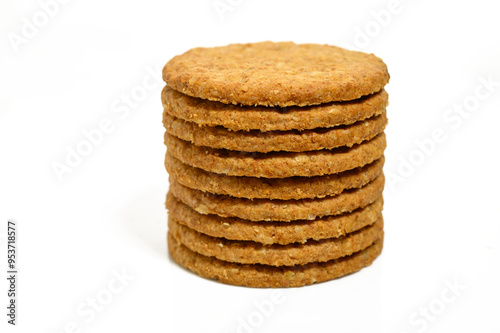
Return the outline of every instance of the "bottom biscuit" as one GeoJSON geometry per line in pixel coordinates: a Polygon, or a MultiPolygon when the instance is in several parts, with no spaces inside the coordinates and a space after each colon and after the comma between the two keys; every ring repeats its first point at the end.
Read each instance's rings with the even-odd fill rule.
{"type": "Polygon", "coordinates": [[[266,288],[273,287],[297,287],[326,281],[352,273],[370,265],[381,252],[383,247],[383,236],[367,248],[352,255],[320,263],[312,263],[304,265],[278,267],[256,264],[242,264],[232,263],[201,255],[190,250],[175,239],[172,235],[168,234],[168,246],[170,254],[177,263],[203,277],[218,280],[223,283],[242,286],[266,288]]]}

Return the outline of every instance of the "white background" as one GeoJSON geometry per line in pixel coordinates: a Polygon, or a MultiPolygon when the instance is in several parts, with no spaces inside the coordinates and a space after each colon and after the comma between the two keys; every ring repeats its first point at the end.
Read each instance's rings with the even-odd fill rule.
{"type": "Polygon", "coordinates": [[[6,225],[9,218],[19,221],[19,290],[18,327],[6,325],[7,284],[3,272],[0,285],[1,332],[205,332],[442,332],[500,332],[500,272],[499,117],[500,89],[500,22],[494,1],[401,1],[395,10],[389,1],[271,1],[221,0],[232,7],[219,17],[212,0],[194,1],[65,0],[45,23],[41,3],[30,0],[2,0],[0,7],[0,176],[1,268],[6,272],[6,225]],[[168,186],[164,164],[160,69],[172,57],[194,47],[264,40],[327,43],[375,53],[387,63],[392,78],[387,88],[390,95],[385,201],[386,240],[382,256],[371,266],[352,276],[309,287],[277,290],[281,302],[269,306],[273,290],[233,287],[200,278],[177,266],[167,255],[165,196],[168,186]],[[82,160],[59,180],[53,168],[54,163],[64,163],[69,151],[86,141],[83,132],[95,129],[107,118],[113,126],[82,160]],[[133,107],[124,107],[122,97],[147,92],[133,107]],[[95,312],[87,303],[97,296],[106,303],[95,312]],[[113,276],[124,271],[130,279],[120,285],[113,276]],[[442,132],[439,142],[429,143],[434,131],[442,132]],[[267,305],[267,311],[261,311],[255,302],[267,305]],[[461,116],[452,108],[460,107],[466,111],[461,116]],[[489,79],[495,83],[487,88],[482,82],[489,79]],[[450,290],[449,284],[459,284],[459,289],[450,290]],[[24,26],[38,24],[30,31],[24,26]],[[141,88],[145,79],[149,89],[141,88]],[[422,149],[416,142],[426,142],[422,149]]]}

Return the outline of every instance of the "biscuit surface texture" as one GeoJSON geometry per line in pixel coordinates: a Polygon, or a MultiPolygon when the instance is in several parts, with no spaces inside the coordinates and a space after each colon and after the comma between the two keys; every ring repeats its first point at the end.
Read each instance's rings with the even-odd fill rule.
{"type": "Polygon", "coordinates": [[[320,217],[314,220],[299,220],[292,223],[282,222],[254,222],[232,217],[222,217],[212,214],[207,215],[201,214],[176,199],[170,192],[167,198],[167,207],[169,211],[169,217],[190,228],[206,235],[234,240],[254,241],[264,244],[278,244],[303,243],[309,240],[319,240],[340,237],[372,224],[382,217],[383,197],[364,207],[341,215],[320,217]]]}
{"type": "Polygon", "coordinates": [[[232,151],[207,147],[199,147],[168,134],[165,135],[165,143],[170,154],[184,163],[210,172],[235,176],[242,176],[272,178],[283,178],[297,176],[311,177],[337,173],[363,166],[372,162],[382,157],[386,146],[385,134],[381,133],[369,141],[350,147],[342,147],[329,150],[324,150],[304,152],[295,152],[252,153],[232,151]]]}
{"type": "Polygon", "coordinates": [[[195,231],[179,223],[173,219],[169,217],[169,231],[174,238],[193,251],[206,256],[212,256],[225,261],[247,264],[263,264],[273,266],[286,266],[301,265],[313,262],[323,262],[342,257],[359,251],[367,247],[380,238],[383,232],[383,220],[380,219],[371,225],[342,237],[326,239],[319,241],[309,241],[303,244],[273,245],[264,245],[260,243],[248,241],[234,241],[208,236],[195,231]]]}
{"type": "Polygon", "coordinates": [[[210,48],[195,48],[171,59],[163,68],[163,78],[169,86],[178,91],[194,97],[231,104],[274,106],[304,106],[331,102],[353,100],[380,91],[389,80],[389,76],[386,65],[377,57],[372,54],[346,50],[335,46],[311,44],[297,44],[290,42],[262,42],[250,44],[234,44],[226,46],[210,48]]]}
{"type": "Polygon", "coordinates": [[[214,279],[227,284],[263,288],[298,287],[326,281],[358,271],[364,267],[371,265],[381,252],[383,245],[383,236],[367,248],[352,255],[320,263],[313,263],[302,265],[277,267],[268,265],[250,264],[238,264],[225,261],[212,257],[204,256],[190,250],[179,242],[169,233],[168,238],[168,248],[173,259],[182,266],[205,278],[214,279]]]}
{"type": "Polygon", "coordinates": [[[165,167],[169,174],[181,184],[187,187],[210,193],[228,195],[235,197],[252,199],[256,198],[277,199],[286,200],[291,199],[320,198],[338,194],[347,189],[362,187],[377,177],[381,172],[385,161],[384,157],[362,167],[330,175],[311,177],[295,177],[276,179],[230,176],[208,172],[201,169],[192,167],[183,163],[167,152],[165,160],[165,167]]]}
{"type": "Polygon", "coordinates": [[[347,125],[381,114],[388,104],[388,95],[385,90],[356,100],[345,102],[335,102],[307,107],[291,107],[283,108],[277,107],[273,108],[267,107],[250,107],[231,105],[194,98],[178,92],[166,86],[162,92],[162,102],[164,109],[164,115],[169,114],[178,118],[205,126],[221,126],[234,131],[245,130],[275,131],[298,130],[305,130],[319,128],[325,128],[342,125],[347,125]]]}
{"type": "Polygon", "coordinates": [[[382,114],[350,125],[320,129],[300,131],[282,131],[262,132],[257,130],[248,132],[242,131],[231,131],[221,127],[198,126],[197,124],[168,115],[164,116],[164,124],[167,133],[185,141],[188,141],[197,146],[205,146],[213,148],[250,152],[259,152],[264,153],[276,151],[300,152],[335,148],[343,146],[349,147],[371,139],[383,131],[387,123],[386,115],[384,111],[382,114]]]}
{"type": "Polygon", "coordinates": [[[373,202],[381,196],[384,186],[385,179],[382,172],[375,180],[363,187],[358,189],[347,190],[336,196],[332,196],[316,199],[284,200],[255,199],[251,200],[207,193],[185,187],[173,179],[170,179],[170,190],[176,198],[201,214],[215,214],[224,217],[236,217],[252,221],[278,221],[313,220],[320,216],[335,215],[353,211],[358,208],[363,207],[373,202]]]}

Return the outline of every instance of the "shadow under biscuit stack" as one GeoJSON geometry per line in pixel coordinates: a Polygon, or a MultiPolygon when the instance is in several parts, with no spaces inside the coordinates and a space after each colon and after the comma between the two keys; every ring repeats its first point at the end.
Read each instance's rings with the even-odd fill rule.
{"type": "Polygon", "coordinates": [[[385,64],[373,55],[326,45],[263,42],[252,44],[236,44],[223,47],[193,49],[169,61],[164,68],[163,77],[167,84],[162,92],[163,120],[167,150],[165,165],[169,174],[170,186],[166,201],[169,231],[167,237],[169,252],[176,262],[201,276],[230,284],[254,287],[295,287],[326,281],[355,272],[371,264],[382,251],[383,241],[382,193],[385,181],[382,169],[384,161],[387,94],[384,89],[390,78],[385,64]]]}

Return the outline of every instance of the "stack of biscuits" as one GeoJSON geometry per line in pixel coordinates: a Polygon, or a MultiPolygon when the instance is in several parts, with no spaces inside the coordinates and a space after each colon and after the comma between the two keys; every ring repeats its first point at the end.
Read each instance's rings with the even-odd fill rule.
{"type": "Polygon", "coordinates": [[[230,284],[257,287],[296,287],[329,280],[357,271],[371,264],[381,252],[383,244],[382,192],[384,187],[383,165],[384,161],[387,94],[383,87],[390,81],[386,66],[377,56],[327,45],[264,42],[211,48],[195,48],[170,60],[163,69],[163,78],[167,84],[162,92],[163,120],[167,150],[165,164],[170,177],[170,188],[167,195],[169,252],[176,262],[201,276],[230,284]]]}

